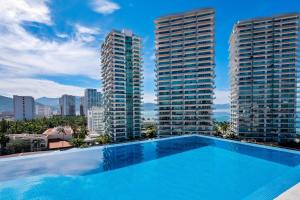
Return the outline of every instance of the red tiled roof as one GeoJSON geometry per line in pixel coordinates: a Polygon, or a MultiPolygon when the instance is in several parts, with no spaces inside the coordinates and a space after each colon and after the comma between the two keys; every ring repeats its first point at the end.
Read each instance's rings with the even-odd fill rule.
{"type": "Polygon", "coordinates": [[[49,141],[48,143],[49,149],[53,149],[66,148],[71,147],[73,146],[69,143],[71,142],[60,140],[56,140],[54,141],[49,141]]]}

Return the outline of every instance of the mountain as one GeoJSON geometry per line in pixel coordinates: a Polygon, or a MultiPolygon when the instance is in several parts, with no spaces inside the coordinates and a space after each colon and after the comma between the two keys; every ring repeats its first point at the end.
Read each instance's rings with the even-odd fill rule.
{"type": "Polygon", "coordinates": [[[0,94],[0,112],[13,112],[13,99],[8,97],[2,96],[0,94]]]}
{"type": "Polygon", "coordinates": [[[57,108],[58,110],[59,106],[59,98],[54,98],[42,97],[35,100],[35,102],[37,102],[41,104],[49,106],[53,108],[57,108]]]}
{"type": "MultiPolygon", "coordinates": [[[[0,94],[0,112],[13,112],[13,99],[9,97],[1,96],[0,94]]],[[[38,102],[35,103],[38,105],[44,105],[38,102]]]]}
{"type": "MultiPolygon", "coordinates": [[[[50,106],[52,109],[58,111],[59,109],[59,98],[54,98],[42,97],[35,100],[35,101],[44,105],[50,106]]],[[[79,112],[80,106],[80,98],[79,96],[75,96],[75,100],[76,112],[79,112]]]]}

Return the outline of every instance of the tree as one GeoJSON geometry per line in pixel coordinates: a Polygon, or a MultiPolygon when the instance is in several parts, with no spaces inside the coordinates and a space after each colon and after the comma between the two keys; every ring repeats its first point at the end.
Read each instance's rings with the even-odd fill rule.
{"type": "Polygon", "coordinates": [[[2,119],[0,123],[0,133],[7,133],[9,126],[8,122],[6,120],[2,119]]]}
{"type": "Polygon", "coordinates": [[[84,140],[84,139],[78,137],[76,138],[72,138],[71,143],[74,147],[83,147],[85,143],[84,140]]]}
{"type": "Polygon", "coordinates": [[[145,137],[149,138],[153,138],[156,137],[157,133],[156,135],[156,131],[155,128],[151,127],[147,128],[146,132],[145,137]]]}
{"type": "Polygon", "coordinates": [[[96,142],[100,144],[107,144],[111,142],[112,140],[111,136],[108,134],[103,134],[105,135],[101,135],[96,138],[96,142]]]}
{"type": "Polygon", "coordinates": [[[81,126],[79,131],[78,136],[79,138],[83,138],[84,139],[88,133],[88,131],[86,127],[85,126],[81,126]]]}
{"type": "Polygon", "coordinates": [[[230,123],[225,121],[223,122],[214,122],[214,130],[217,136],[220,136],[226,138],[230,138],[232,139],[237,138],[237,137],[235,133],[231,131],[230,127],[230,123]]]}
{"type": "Polygon", "coordinates": [[[2,155],[4,153],[6,145],[9,141],[9,137],[7,137],[4,133],[0,133],[0,139],[1,153],[2,155]]]}
{"type": "Polygon", "coordinates": [[[8,133],[10,134],[29,133],[33,133],[40,134],[47,130],[49,128],[53,128],[59,126],[67,126],[65,125],[71,126],[75,133],[77,132],[77,128],[80,127],[85,127],[86,125],[86,119],[85,117],[73,116],[68,116],[64,117],[60,116],[54,116],[50,118],[43,118],[31,120],[21,121],[10,122],[6,121],[0,121],[0,132],[8,133]]]}
{"type": "Polygon", "coordinates": [[[229,122],[214,122],[214,129],[217,135],[222,136],[226,135],[229,131],[230,130],[230,126],[229,122]]]}
{"type": "Polygon", "coordinates": [[[30,143],[26,141],[22,140],[15,140],[11,142],[8,145],[8,149],[13,153],[17,153],[26,152],[30,151],[30,143]]]}

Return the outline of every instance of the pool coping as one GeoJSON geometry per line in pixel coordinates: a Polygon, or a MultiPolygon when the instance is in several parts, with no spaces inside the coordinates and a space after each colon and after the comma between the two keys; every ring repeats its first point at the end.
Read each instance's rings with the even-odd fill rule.
{"type": "Polygon", "coordinates": [[[285,191],[275,198],[275,200],[295,200],[299,198],[300,194],[300,182],[297,184],[285,191]]]}
{"type": "Polygon", "coordinates": [[[4,162],[9,161],[26,159],[35,158],[60,154],[66,154],[75,152],[79,152],[93,150],[101,149],[109,147],[127,146],[128,145],[146,143],[158,141],[169,140],[187,137],[200,137],[210,139],[217,140],[225,142],[234,143],[238,144],[251,146],[259,148],[263,148],[273,150],[280,151],[288,153],[296,154],[300,155],[300,151],[278,147],[269,146],[261,144],[256,144],[252,143],[233,140],[222,138],[212,136],[204,135],[192,134],[189,134],[185,135],[173,136],[167,137],[150,139],[141,141],[137,141],[127,142],[115,144],[110,144],[99,146],[93,146],[85,148],[74,148],[66,150],[60,150],[48,152],[44,152],[40,154],[39,153],[30,155],[25,155],[21,156],[0,158],[0,162],[4,162]]]}

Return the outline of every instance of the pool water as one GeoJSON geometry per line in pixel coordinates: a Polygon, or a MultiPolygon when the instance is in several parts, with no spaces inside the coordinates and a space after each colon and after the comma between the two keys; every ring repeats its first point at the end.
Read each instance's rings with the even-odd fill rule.
{"type": "Polygon", "coordinates": [[[256,145],[251,145],[203,136],[184,136],[147,142],[91,148],[80,150],[73,150],[36,156],[26,156],[22,158],[0,159],[0,199],[86,199],[139,200],[170,199],[174,200],[211,199],[273,199],[287,189],[300,181],[300,154],[296,152],[274,148],[266,148],[256,145]]]}

